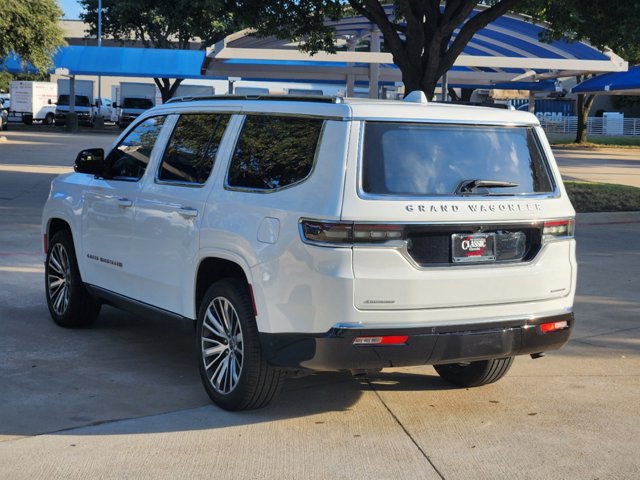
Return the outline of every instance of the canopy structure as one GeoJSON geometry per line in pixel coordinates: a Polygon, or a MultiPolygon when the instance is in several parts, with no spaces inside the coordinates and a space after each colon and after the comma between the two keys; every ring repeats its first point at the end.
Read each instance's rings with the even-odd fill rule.
{"type": "Polygon", "coordinates": [[[640,66],[630,67],[627,72],[607,73],[584,81],[572,88],[572,93],[595,93],[613,95],[640,95],[640,66]]]}
{"type": "MultiPolygon", "coordinates": [[[[336,29],[340,52],[334,54],[319,52],[312,56],[298,51],[298,44],[274,38],[259,38],[252,36],[249,29],[229,36],[209,50],[206,65],[206,75],[214,77],[232,76],[247,79],[300,80],[318,82],[346,82],[348,87],[360,82],[372,85],[401,82],[400,70],[393,64],[391,53],[380,52],[382,37],[377,27],[364,17],[351,17],[328,23],[336,29]],[[357,46],[367,42],[371,48],[369,52],[355,51],[357,46]]],[[[459,57],[448,75],[449,86],[473,85],[484,86],[494,83],[521,80],[535,81],[542,79],[565,77],[582,74],[627,70],[627,63],[611,51],[602,52],[584,42],[569,43],[564,41],[540,42],[539,37],[545,25],[533,24],[523,16],[505,15],[478,31],[459,57]]],[[[393,16],[393,8],[389,6],[386,11],[389,16],[393,16]]],[[[474,13],[486,7],[479,7],[474,13]]]]}
{"type": "MultiPolygon", "coordinates": [[[[202,68],[206,52],[189,50],[132,48],[118,47],[67,46],[62,48],[54,55],[52,73],[59,69],[66,69],[69,75],[120,76],[139,77],[196,78],[202,77],[202,68]]],[[[0,64],[0,69],[4,68],[13,73],[36,72],[30,65],[25,70],[16,56],[10,56],[6,61],[0,64]]]]}

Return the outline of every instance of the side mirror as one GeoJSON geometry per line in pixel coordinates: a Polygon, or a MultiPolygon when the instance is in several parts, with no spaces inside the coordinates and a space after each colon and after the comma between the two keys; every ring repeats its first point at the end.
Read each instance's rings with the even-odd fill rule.
{"type": "Polygon", "coordinates": [[[48,104],[50,105],[54,104],[53,103],[51,99],[48,99],[48,104]]]}
{"type": "Polygon", "coordinates": [[[111,105],[112,108],[118,108],[118,106],[117,102],[113,102],[111,105]]]}
{"type": "Polygon", "coordinates": [[[84,173],[99,176],[103,175],[105,166],[104,157],[104,150],[101,148],[96,148],[94,149],[90,149],[82,150],[78,155],[75,161],[74,168],[75,172],[80,173],[84,173]]]}

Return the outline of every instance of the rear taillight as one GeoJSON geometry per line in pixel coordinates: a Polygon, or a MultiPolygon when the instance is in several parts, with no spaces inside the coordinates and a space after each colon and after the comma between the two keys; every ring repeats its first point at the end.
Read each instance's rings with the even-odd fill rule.
{"type": "Polygon", "coordinates": [[[381,244],[393,241],[402,240],[404,237],[404,228],[400,225],[376,224],[371,224],[348,222],[330,221],[300,220],[300,230],[303,241],[318,244],[325,244],[337,246],[350,246],[354,244],[381,244]]]}
{"type": "Polygon", "coordinates": [[[560,321],[558,322],[543,323],[539,326],[541,333],[548,333],[566,329],[570,327],[567,321],[560,321]]]}
{"type": "Polygon", "coordinates": [[[554,221],[545,221],[543,229],[543,243],[561,239],[574,238],[575,222],[573,218],[570,219],[566,219],[554,221]]]}

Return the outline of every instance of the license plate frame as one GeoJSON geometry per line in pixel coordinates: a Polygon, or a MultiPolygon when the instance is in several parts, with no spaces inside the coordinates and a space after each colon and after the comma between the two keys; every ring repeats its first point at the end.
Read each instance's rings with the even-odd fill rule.
{"type": "Polygon", "coordinates": [[[460,234],[456,233],[451,235],[451,243],[452,259],[453,263],[468,263],[491,262],[495,262],[496,258],[496,237],[495,233],[470,233],[460,234]]]}

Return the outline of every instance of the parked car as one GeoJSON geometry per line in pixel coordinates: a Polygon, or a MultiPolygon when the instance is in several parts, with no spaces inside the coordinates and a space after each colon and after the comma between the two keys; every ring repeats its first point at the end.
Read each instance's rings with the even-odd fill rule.
{"type": "Polygon", "coordinates": [[[497,381],[507,373],[516,355],[530,354],[534,359],[565,344],[575,323],[572,310],[576,284],[574,213],[547,141],[536,117],[526,112],[427,103],[422,94],[413,93],[404,102],[281,96],[252,99],[241,97],[172,101],[145,112],[124,132],[108,152],[95,148],[79,152],[73,173],[55,178],[43,214],[42,231],[45,241],[46,298],[53,321],[64,327],[87,327],[97,318],[102,304],[195,322],[199,370],[206,392],[217,405],[232,410],[262,407],[276,395],[287,373],[327,370],[366,372],[384,368],[431,364],[445,381],[469,388],[497,381]]]}
{"type": "Polygon", "coordinates": [[[95,124],[97,119],[101,118],[103,122],[107,122],[111,121],[112,111],[112,100],[107,98],[99,97],[95,99],[93,113],[93,123],[95,124]]]}

